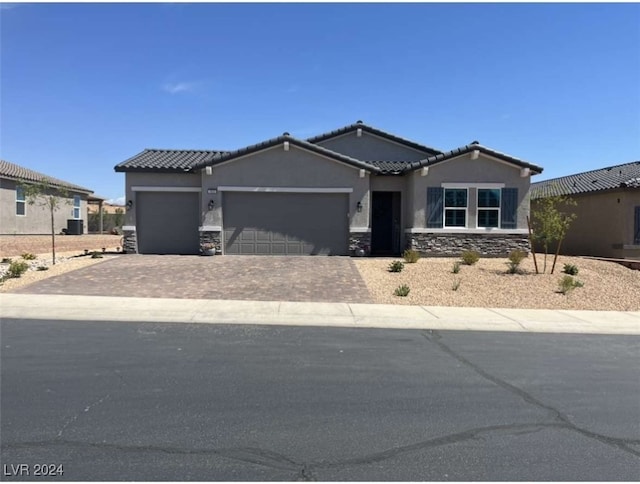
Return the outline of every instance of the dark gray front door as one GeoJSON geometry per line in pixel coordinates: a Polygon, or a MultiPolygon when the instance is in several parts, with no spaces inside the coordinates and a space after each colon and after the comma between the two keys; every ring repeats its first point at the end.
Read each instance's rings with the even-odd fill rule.
{"type": "Polygon", "coordinates": [[[348,255],[348,194],[284,193],[263,193],[225,192],[223,198],[224,254],[296,255],[348,255]]]}
{"type": "Polygon", "coordinates": [[[138,252],[142,254],[199,254],[199,193],[187,192],[138,192],[136,198],[136,224],[138,252]]]}

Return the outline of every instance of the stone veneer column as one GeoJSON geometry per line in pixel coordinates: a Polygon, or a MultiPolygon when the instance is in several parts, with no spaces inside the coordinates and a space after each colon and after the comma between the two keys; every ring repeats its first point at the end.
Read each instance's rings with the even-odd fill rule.
{"type": "Polygon", "coordinates": [[[356,255],[356,251],[360,249],[364,251],[364,255],[369,255],[371,247],[371,232],[350,232],[349,236],[349,251],[352,256],[356,255]]]}
{"type": "Polygon", "coordinates": [[[200,246],[202,247],[203,244],[213,244],[218,254],[222,252],[222,242],[221,244],[222,237],[222,233],[219,231],[200,231],[200,246]]]}
{"type": "Polygon", "coordinates": [[[135,230],[123,230],[123,248],[122,246],[123,253],[128,253],[133,254],[137,253],[137,239],[135,230]]]}
{"type": "Polygon", "coordinates": [[[484,257],[505,257],[514,250],[520,250],[530,253],[530,246],[528,238],[525,234],[475,234],[463,233],[459,234],[441,233],[407,233],[407,248],[415,250],[426,256],[439,257],[457,257],[463,252],[469,250],[477,251],[484,257]]]}

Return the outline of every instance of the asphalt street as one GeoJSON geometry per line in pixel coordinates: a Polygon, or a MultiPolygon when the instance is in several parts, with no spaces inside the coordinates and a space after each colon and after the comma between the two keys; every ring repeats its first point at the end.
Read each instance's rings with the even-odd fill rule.
{"type": "Polygon", "coordinates": [[[640,480],[640,336],[619,336],[270,326],[42,321],[5,319],[1,322],[0,425],[2,479],[61,480],[289,481],[462,480],[640,480]]]}

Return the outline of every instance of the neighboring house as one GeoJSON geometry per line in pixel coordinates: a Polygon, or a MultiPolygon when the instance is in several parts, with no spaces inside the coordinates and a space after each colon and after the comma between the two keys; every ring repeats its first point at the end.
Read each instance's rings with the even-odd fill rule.
{"type": "Polygon", "coordinates": [[[569,211],[576,214],[577,218],[572,223],[566,237],[561,246],[561,253],[568,255],[584,255],[617,258],[640,259],[640,161],[633,162],[534,183],[531,190],[532,210],[537,206],[537,199],[558,195],[567,195],[575,201],[578,205],[569,207],[569,211]]]}
{"type": "Polygon", "coordinates": [[[486,255],[502,255],[514,249],[528,249],[526,216],[529,212],[530,176],[541,172],[542,168],[475,143],[445,153],[358,122],[349,126],[305,140],[294,138],[287,133],[261,143],[233,151],[148,149],[117,165],[114,170],[125,173],[127,209],[124,230],[126,252],[196,254],[204,243],[212,243],[222,254],[307,254],[346,255],[353,254],[398,255],[407,247],[429,255],[458,255],[462,250],[475,249],[486,255]]]}
{"type": "Polygon", "coordinates": [[[36,204],[30,205],[20,184],[44,181],[53,187],[65,190],[68,196],[67,203],[63,203],[54,215],[54,226],[56,234],[69,227],[68,220],[74,220],[71,225],[82,225],[83,233],[87,233],[87,201],[93,192],[88,189],[29,169],[0,159],[0,235],[51,234],[51,222],[49,209],[36,204]]]}

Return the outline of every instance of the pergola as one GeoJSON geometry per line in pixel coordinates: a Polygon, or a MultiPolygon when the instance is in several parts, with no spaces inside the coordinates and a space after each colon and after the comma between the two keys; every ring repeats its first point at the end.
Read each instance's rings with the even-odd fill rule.
{"type": "Polygon", "coordinates": [[[87,200],[88,205],[98,205],[99,221],[99,233],[103,235],[103,204],[106,198],[101,197],[94,195],[88,195],[87,200]]]}

